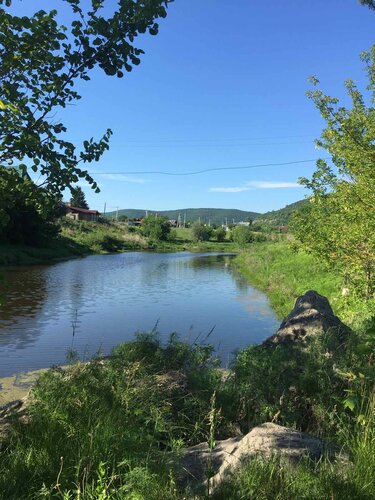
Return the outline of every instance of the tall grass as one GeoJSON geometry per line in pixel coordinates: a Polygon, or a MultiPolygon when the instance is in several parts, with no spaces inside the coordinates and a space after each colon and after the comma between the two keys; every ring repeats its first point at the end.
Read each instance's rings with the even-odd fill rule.
{"type": "Polygon", "coordinates": [[[285,241],[257,243],[251,245],[237,257],[234,263],[238,269],[254,286],[267,293],[272,306],[281,318],[289,314],[294,305],[295,299],[310,289],[314,289],[319,293],[327,297],[335,312],[339,317],[356,329],[362,328],[364,322],[375,316],[375,301],[365,301],[356,295],[354,290],[349,290],[349,295],[343,296],[342,291],[344,285],[338,273],[313,256],[296,247],[293,243],[285,241]]]}
{"type": "Polygon", "coordinates": [[[210,346],[190,346],[181,342],[173,335],[164,347],[155,334],[140,334],[135,341],[118,346],[108,359],[96,358],[89,363],[75,363],[65,368],[54,368],[42,375],[33,390],[26,418],[13,420],[11,436],[0,452],[0,499],[64,498],[101,499],[182,499],[185,494],[177,479],[179,475],[179,455],[182,448],[204,441],[213,449],[217,440],[229,437],[236,426],[245,433],[260,422],[271,421],[304,430],[334,442],[345,450],[350,462],[329,463],[326,459],[316,463],[304,461],[295,468],[277,459],[269,461],[254,460],[244,465],[215,492],[209,490],[211,470],[207,470],[206,496],[229,499],[251,498],[287,500],[297,498],[370,499],[375,485],[375,399],[373,391],[374,369],[371,352],[358,350],[360,343],[352,341],[337,357],[326,356],[327,339],[318,339],[306,350],[289,349],[280,346],[273,350],[250,346],[239,353],[232,366],[232,375],[223,380],[210,346]]]}
{"type": "Polygon", "coordinates": [[[98,358],[89,363],[77,363],[65,369],[55,368],[41,376],[33,391],[27,422],[14,420],[11,437],[0,457],[0,499],[39,498],[132,498],[174,498],[175,487],[172,472],[173,456],[181,446],[204,441],[209,430],[206,417],[210,409],[210,399],[221,378],[213,368],[212,349],[207,347],[191,347],[172,338],[164,348],[154,334],[138,337],[135,342],[122,345],[115,349],[111,358],[106,360],[98,358]]]}

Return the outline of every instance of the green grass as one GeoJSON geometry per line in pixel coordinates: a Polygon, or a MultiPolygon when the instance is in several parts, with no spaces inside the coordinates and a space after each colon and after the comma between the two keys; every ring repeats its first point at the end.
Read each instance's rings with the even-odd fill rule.
{"type": "Polygon", "coordinates": [[[220,242],[213,241],[201,242],[193,242],[190,228],[184,228],[173,230],[170,239],[166,241],[152,241],[142,236],[138,228],[130,228],[125,224],[107,221],[99,222],[71,221],[63,219],[60,223],[61,230],[59,236],[46,247],[32,247],[0,243],[0,266],[38,264],[67,259],[90,254],[97,254],[130,251],[141,251],[176,252],[181,251],[204,252],[237,252],[239,247],[230,241],[220,242]]]}
{"type": "Polygon", "coordinates": [[[328,267],[314,256],[294,247],[291,243],[284,241],[258,243],[251,245],[235,259],[235,266],[254,286],[266,293],[272,306],[281,319],[289,313],[294,305],[296,298],[311,289],[327,297],[334,311],[339,317],[352,326],[358,329],[362,328],[364,322],[370,320],[375,314],[375,303],[358,298],[352,290],[348,296],[342,296],[343,283],[338,273],[328,267]]]}
{"type": "Polygon", "coordinates": [[[13,265],[23,265],[45,263],[58,260],[62,260],[95,253],[104,253],[117,252],[131,250],[142,250],[148,248],[148,241],[140,235],[129,232],[126,226],[116,223],[112,223],[105,221],[100,223],[83,221],[79,222],[71,221],[63,219],[60,223],[60,233],[56,239],[52,240],[48,246],[44,247],[32,247],[17,245],[11,245],[4,243],[0,243],[0,266],[13,265]]]}
{"type": "Polygon", "coordinates": [[[278,423],[304,429],[342,445],[352,461],[349,465],[322,461],[317,464],[304,462],[294,468],[274,460],[266,461],[256,460],[244,465],[214,493],[213,498],[228,499],[252,498],[288,500],[292,498],[371,499],[375,478],[375,400],[369,383],[374,380],[374,366],[370,366],[372,349],[360,356],[356,350],[357,344],[351,343],[345,353],[335,359],[325,356],[325,341],[318,341],[307,351],[290,351],[284,348],[272,351],[251,347],[241,352],[233,364],[233,375],[223,382],[209,346],[190,346],[179,341],[174,334],[163,347],[155,334],[142,334],[134,341],[118,346],[109,358],[96,358],[90,363],[75,362],[64,369],[55,368],[43,373],[32,392],[29,418],[22,422],[14,420],[11,435],[0,454],[0,499],[58,498],[174,500],[186,497],[178,483],[179,455],[182,447],[223,439],[231,435],[231,428],[240,426],[244,433],[259,422],[268,421],[278,409],[278,423]],[[357,403],[349,408],[344,404],[349,380],[357,403]],[[353,364],[363,375],[355,381],[347,371],[353,364]],[[212,418],[215,397],[215,422],[212,418]]]}
{"type": "Polygon", "coordinates": [[[178,341],[174,335],[163,348],[155,335],[142,335],[134,342],[122,345],[115,349],[111,358],[104,360],[99,358],[90,363],[78,363],[63,369],[52,369],[41,376],[33,391],[30,418],[26,423],[14,422],[12,434],[7,446],[0,454],[0,499],[43,498],[77,498],[80,491],[81,498],[176,498],[172,467],[181,446],[193,444],[206,439],[208,428],[206,417],[209,411],[211,395],[220,382],[220,376],[214,368],[214,361],[211,357],[212,349],[207,347],[191,347],[178,341]]]}

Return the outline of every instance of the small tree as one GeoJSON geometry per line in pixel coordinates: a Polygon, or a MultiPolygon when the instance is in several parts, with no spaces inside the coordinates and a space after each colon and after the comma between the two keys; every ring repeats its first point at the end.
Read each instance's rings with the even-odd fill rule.
{"type": "Polygon", "coordinates": [[[250,227],[244,226],[235,226],[232,231],[232,237],[233,241],[241,247],[241,248],[253,241],[254,237],[252,233],[249,228],[250,227]]]}
{"type": "Polygon", "coordinates": [[[89,207],[85,198],[85,195],[81,187],[77,185],[77,187],[71,189],[72,195],[70,202],[73,207],[85,209],[89,209],[89,207]]]}
{"type": "Polygon", "coordinates": [[[215,234],[216,239],[218,242],[222,242],[225,241],[226,236],[226,232],[224,228],[222,227],[218,227],[215,231],[214,236],[215,234]]]}
{"type": "Polygon", "coordinates": [[[200,222],[197,221],[192,224],[191,229],[192,227],[192,234],[194,241],[207,241],[209,240],[211,236],[213,231],[211,227],[204,224],[200,222]]]}
{"type": "MultiPolygon", "coordinates": [[[[317,162],[316,170],[311,179],[302,178],[300,182],[313,192],[310,202],[304,210],[296,213],[294,217],[294,231],[307,250],[311,251],[341,272],[346,282],[351,284],[361,294],[369,299],[375,297],[375,165],[375,107],[366,105],[366,100],[352,80],[346,80],[346,89],[352,104],[350,108],[339,106],[339,99],[326,95],[319,89],[312,90],[308,94],[328,124],[317,144],[328,151],[332,157],[332,164],[322,159],[317,162]]],[[[367,67],[370,97],[367,102],[375,102],[375,45],[369,53],[365,53],[362,57],[367,67]]],[[[311,79],[315,86],[319,84],[317,78],[311,79]]]]}
{"type": "Polygon", "coordinates": [[[163,241],[167,240],[170,232],[170,225],[168,219],[164,217],[159,217],[151,215],[144,219],[142,224],[141,229],[142,234],[154,241],[163,241]]]}
{"type": "Polygon", "coordinates": [[[0,240],[15,244],[22,244],[35,246],[46,243],[58,233],[58,228],[53,222],[59,215],[58,207],[61,203],[61,200],[51,199],[44,189],[38,187],[29,179],[27,175],[21,176],[14,169],[3,172],[0,178],[0,240]]]}

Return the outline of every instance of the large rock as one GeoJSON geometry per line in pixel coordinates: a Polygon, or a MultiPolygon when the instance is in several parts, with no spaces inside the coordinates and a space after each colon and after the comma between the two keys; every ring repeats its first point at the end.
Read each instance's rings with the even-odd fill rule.
{"type": "Polygon", "coordinates": [[[336,348],[344,344],[347,336],[350,331],[348,327],[342,323],[340,319],[334,315],[333,311],[326,297],[319,295],[316,291],[310,290],[303,295],[297,298],[294,308],[288,316],[284,319],[275,335],[268,338],[262,345],[270,347],[282,344],[292,344],[297,341],[302,342],[306,341],[312,335],[330,333],[336,348]]]}
{"type": "Polygon", "coordinates": [[[254,428],[245,436],[232,438],[217,442],[213,450],[209,450],[207,443],[203,443],[187,449],[182,458],[183,473],[180,479],[182,486],[189,487],[193,490],[198,486],[204,487],[207,483],[207,472],[210,471],[210,489],[215,489],[229,473],[233,472],[237,466],[245,461],[258,456],[266,458],[277,456],[290,462],[295,463],[305,457],[317,460],[324,456],[334,460],[341,457],[337,448],[311,435],[271,423],[265,423],[254,428]]]}

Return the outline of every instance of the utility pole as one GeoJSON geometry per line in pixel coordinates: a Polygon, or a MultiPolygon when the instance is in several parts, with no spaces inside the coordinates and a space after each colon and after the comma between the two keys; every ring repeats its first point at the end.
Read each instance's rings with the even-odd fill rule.
{"type": "Polygon", "coordinates": [[[106,209],[106,201],[104,204],[104,209],[103,214],[105,217],[106,209]]]}
{"type": "Polygon", "coordinates": [[[116,221],[118,221],[118,213],[119,207],[116,207],[116,221]]]}
{"type": "Polygon", "coordinates": [[[183,226],[185,229],[186,225],[186,211],[184,214],[184,221],[183,226]]]}

